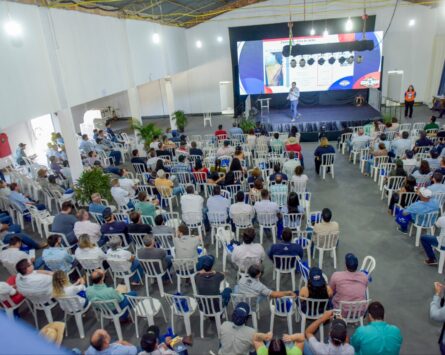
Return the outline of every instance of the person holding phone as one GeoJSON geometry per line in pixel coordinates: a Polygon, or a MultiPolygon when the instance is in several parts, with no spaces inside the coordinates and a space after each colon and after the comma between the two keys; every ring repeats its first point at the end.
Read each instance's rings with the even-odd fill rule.
{"type": "Polygon", "coordinates": [[[445,285],[438,282],[434,282],[434,294],[433,299],[430,305],[430,318],[435,321],[442,322],[443,324],[439,339],[439,346],[441,354],[444,355],[445,353],[445,339],[444,335],[445,331],[445,316],[444,295],[444,291],[445,285]]]}
{"type": "Polygon", "coordinates": [[[292,119],[291,121],[293,122],[297,116],[298,112],[297,113],[297,108],[300,95],[300,91],[298,87],[296,86],[296,82],[292,82],[291,86],[292,85],[288,95],[287,98],[290,102],[291,115],[292,119]]]}
{"type": "Polygon", "coordinates": [[[413,86],[414,85],[410,85],[405,93],[405,118],[407,118],[409,112],[409,118],[412,118],[414,102],[416,97],[416,92],[413,86]]]}

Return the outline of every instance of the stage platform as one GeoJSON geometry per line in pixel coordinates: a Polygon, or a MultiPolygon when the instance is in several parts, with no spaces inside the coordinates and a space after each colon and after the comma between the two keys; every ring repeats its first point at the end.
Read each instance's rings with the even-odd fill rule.
{"type": "Polygon", "coordinates": [[[294,122],[291,122],[290,110],[277,110],[271,109],[269,114],[257,114],[256,120],[261,122],[269,131],[289,132],[291,127],[295,124],[301,133],[301,141],[316,141],[318,138],[318,133],[323,130],[327,132],[329,139],[335,139],[346,126],[357,126],[366,124],[375,119],[381,118],[381,113],[368,105],[357,107],[349,105],[343,106],[323,106],[300,108],[298,111],[300,115],[294,122]]]}

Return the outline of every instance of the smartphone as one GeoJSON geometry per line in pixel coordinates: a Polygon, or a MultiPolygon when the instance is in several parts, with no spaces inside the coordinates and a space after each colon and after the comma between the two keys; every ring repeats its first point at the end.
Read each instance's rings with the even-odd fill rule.
{"type": "Polygon", "coordinates": [[[341,318],[341,310],[339,309],[333,309],[333,315],[334,319],[339,318],[341,318]]]}

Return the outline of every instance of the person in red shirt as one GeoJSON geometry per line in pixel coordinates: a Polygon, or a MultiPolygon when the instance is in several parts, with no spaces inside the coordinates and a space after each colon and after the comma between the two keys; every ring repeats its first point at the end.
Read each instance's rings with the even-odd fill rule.
{"type": "Polygon", "coordinates": [[[228,136],[227,131],[223,129],[223,125],[219,125],[218,127],[218,131],[217,129],[214,134],[218,139],[219,140],[226,140],[228,136]]]}
{"type": "Polygon", "coordinates": [[[285,144],[285,147],[287,152],[291,151],[296,152],[299,157],[301,154],[301,146],[296,138],[291,136],[292,137],[289,137],[285,144]]]}

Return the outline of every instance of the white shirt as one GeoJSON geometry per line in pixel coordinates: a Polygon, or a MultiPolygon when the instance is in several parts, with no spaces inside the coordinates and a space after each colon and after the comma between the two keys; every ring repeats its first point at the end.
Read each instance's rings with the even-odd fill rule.
{"type": "Polygon", "coordinates": [[[156,166],[158,160],[162,160],[161,158],[157,157],[153,157],[147,160],[147,167],[151,169],[152,170],[154,170],[156,166]]]}
{"type": "Polygon", "coordinates": [[[77,248],[75,251],[75,257],[77,260],[88,259],[96,259],[101,260],[101,261],[106,259],[106,256],[102,249],[96,246],[97,247],[89,248],[77,248]]]}
{"type": "Polygon", "coordinates": [[[226,147],[223,146],[218,149],[216,154],[218,157],[223,156],[231,156],[234,152],[235,151],[234,147],[230,146],[226,147]]]}
{"type": "Polygon", "coordinates": [[[253,258],[263,261],[265,257],[265,252],[263,246],[258,243],[246,244],[242,244],[234,247],[231,258],[233,263],[239,265],[243,259],[248,258],[246,257],[253,258]]]}
{"type": "Polygon", "coordinates": [[[414,158],[410,159],[404,159],[402,160],[404,168],[405,170],[406,166],[416,166],[418,165],[418,161],[414,158]]]}
{"type": "Polygon", "coordinates": [[[440,227],[440,233],[438,237],[437,238],[439,244],[443,245],[445,242],[445,216],[443,216],[438,218],[435,224],[439,229],[440,227]]]}
{"type": "Polygon", "coordinates": [[[227,215],[228,211],[230,207],[230,200],[220,195],[216,196],[212,196],[208,198],[207,203],[207,208],[209,213],[224,213],[227,215]]]}
{"type": "Polygon", "coordinates": [[[154,148],[152,149],[158,150],[159,148],[159,143],[161,142],[157,141],[154,141],[150,144],[150,148],[154,148]]]}
{"type": "Polygon", "coordinates": [[[402,157],[405,153],[406,150],[411,150],[412,145],[413,145],[411,140],[409,138],[407,139],[400,138],[393,141],[391,147],[392,145],[392,148],[396,157],[402,157]]]}
{"type": "Polygon", "coordinates": [[[85,298],[78,296],[77,294],[82,291],[85,291],[86,289],[84,285],[71,285],[64,288],[65,296],[73,297],[77,297],[81,304],[82,306],[85,302],[85,298]]]}
{"type": "Polygon", "coordinates": [[[364,135],[359,135],[353,136],[351,140],[351,144],[353,148],[353,150],[357,150],[361,148],[364,148],[371,138],[369,136],[362,134],[364,135]]]}
{"type": "Polygon", "coordinates": [[[0,294],[8,294],[9,296],[13,296],[17,293],[16,289],[9,285],[8,283],[4,282],[0,282],[0,294]]]}
{"type": "Polygon", "coordinates": [[[89,235],[90,239],[92,243],[97,244],[98,241],[101,235],[100,226],[98,223],[94,223],[88,220],[86,221],[79,221],[74,224],[74,233],[78,239],[80,235],[85,234],[89,235]]]}
{"type": "Polygon", "coordinates": [[[15,266],[20,260],[25,259],[30,260],[30,256],[26,253],[22,251],[17,248],[7,248],[7,249],[1,252],[0,253],[0,262],[4,264],[8,269],[15,270],[15,266]]]}
{"type": "Polygon", "coordinates": [[[254,207],[250,205],[243,202],[238,202],[236,203],[231,205],[229,211],[230,216],[232,217],[237,214],[250,214],[250,215],[253,219],[253,217],[255,213],[254,207]]]}
{"type": "Polygon", "coordinates": [[[300,94],[300,89],[299,91],[298,87],[294,87],[296,88],[291,88],[288,95],[288,100],[293,101],[298,101],[300,94]]]}
{"type": "Polygon", "coordinates": [[[124,249],[118,249],[114,250],[110,249],[107,252],[107,259],[120,259],[129,261],[130,260],[132,256],[131,252],[128,251],[124,249]]]}
{"type": "Polygon", "coordinates": [[[283,164],[283,171],[288,177],[288,178],[295,174],[295,169],[296,167],[301,165],[299,160],[295,159],[290,159],[283,164]]]}
{"type": "Polygon", "coordinates": [[[303,174],[299,176],[295,175],[293,175],[291,179],[291,182],[298,183],[307,183],[309,179],[307,175],[305,174],[303,174]]]}
{"type": "Polygon", "coordinates": [[[267,213],[269,212],[278,213],[280,212],[278,204],[269,200],[263,200],[256,202],[254,206],[256,213],[267,213]]]}
{"type": "MultiPolygon", "coordinates": [[[[191,220],[189,221],[184,219],[184,214],[187,213],[196,213],[199,222],[202,218],[202,215],[204,200],[202,196],[194,194],[186,194],[181,196],[180,200],[181,204],[182,215],[184,222],[188,222],[192,223],[195,222],[191,220]],[[198,217],[201,216],[201,218],[198,217]]],[[[187,217],[186,215],[186,219],[188,219],[187,217]]]]}
{"type": "Polygon", "coordinates": [[[16,283],[17,289],[21,294],[27,298],[30,297],[40,297],[44,300],[49,300],[52,296],[52,276],[47,274],[40,273],[35,271],[28,275],[24,275],[18,274],[16,279],[16,283]]]}
{"type": "Polygon", "coordinates": [[[119,178],[119,183],[120,187],[128,192],[130,196],[133,196],[135,193],[134,185],[135,186],[134,180],[126,178],[121,178],[120,180],[119,178]]]}
{"type": "Polygon", "coordinates": [[[129,202],[129,192],[124,189],[120,187],[116,186],[111,188],[111,193],[118,206],[126,206],[129,202]]]}

